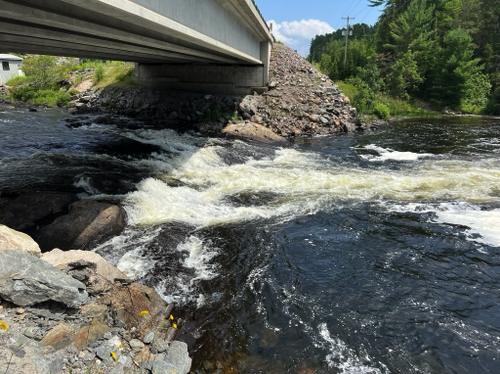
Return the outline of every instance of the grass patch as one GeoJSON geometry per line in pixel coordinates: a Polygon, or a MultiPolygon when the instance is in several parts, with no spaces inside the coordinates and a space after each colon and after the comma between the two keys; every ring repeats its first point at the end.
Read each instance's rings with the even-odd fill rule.
{"type": "Polygon", "coordinates": [[[354,85],[341,81],[340,81],[336,83],[339,88],[345,96],[347,96],[351,101],[358,92],[359,91],[354,85]]]}
{"type": "Polygon", "coordinates": [[[13,87],[25,84],[27,83],[27,77],[25,76],[17,76],[10,79],[6,82],[6,85],[9,86],[13,87]]]}
{"type": "Polygon", "coordinates": [[[94,72],[95,84],[96,87],[101,87],[106,86],[112,84],[117,84],[123,86],[135,86],[133,79],[134,70],[135,68],[133,63],[128,62],[110,61],[98,66],[94,72]],[[96,79],[96,73],[99,69],[99,80],[96,79]]]}

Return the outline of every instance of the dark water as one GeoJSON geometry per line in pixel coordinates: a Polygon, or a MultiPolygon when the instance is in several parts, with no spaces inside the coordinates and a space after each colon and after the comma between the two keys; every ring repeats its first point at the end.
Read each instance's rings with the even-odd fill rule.
{"type": "Polygon", "coordinates": [[[122,269],[154,287],[168,301],[176,302],[176,316],[184,319],[178,338],[189,343],[194,370],[201,370],[204,361],[217,362],[228,373],[499,373],[500,369],[500,120],[468,117],[402,120],[374,133],[300,139],[290,148],[279,149],[164,130],[123,130],[111,125],[92,125],[76,129],[64,127],[64,112],[29,113],[12,107],[0,113],[0,189],[24,187],[78,191],[83,196],[105,196],[121,200],[126,207],[130,223],[124,233],[95,249],[122,269]]]}

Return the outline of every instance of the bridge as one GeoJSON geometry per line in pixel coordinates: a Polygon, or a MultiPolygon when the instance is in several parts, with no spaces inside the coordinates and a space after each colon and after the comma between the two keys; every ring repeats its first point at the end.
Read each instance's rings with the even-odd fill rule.
{"type": "Polygon", "coordinates": [[[0,52],[26,53],[135,62],[135,82],[157,88],[172,88],[214,93],[245,94],[262,91],[267,84],[270,54],[273,36],[253,0],[0,0],[0,52]]]}

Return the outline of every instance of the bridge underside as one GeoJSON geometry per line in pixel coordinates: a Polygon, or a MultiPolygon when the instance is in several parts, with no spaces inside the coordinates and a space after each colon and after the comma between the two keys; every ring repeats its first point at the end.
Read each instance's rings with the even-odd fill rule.
{"type": "MultiPolygon", "coordinates": [[[[176,21],[136,4],[132,1],[111,0],[0,0],[0,48],[2,52],[12,52],[129,61],[136,62],[136,76],[138,83],[153,84],[158,88],[165,87],[211,92],[244,93],[266,85],[270,46],[269,38],[255,31],[248,34],[256,41],[243,51],[176,21]]],[[[210,0],[215,4],[236,4],[242,0],[210,0]]]]}

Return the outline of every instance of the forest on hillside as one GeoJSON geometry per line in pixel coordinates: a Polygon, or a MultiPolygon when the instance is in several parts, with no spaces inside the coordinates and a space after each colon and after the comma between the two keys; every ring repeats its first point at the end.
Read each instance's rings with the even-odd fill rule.
{"type": "Polygon", "coordinates": [[[369,0],[372,5],[386,5],[375,25],[357,24],[351,25],[346,55],[344,30],[338,30],[330,34],[316,36],[311,43],[308,59],[333,80],[346,82],[355,88],[354,104],[361,113],[378,113],[384,105],[381,97],[389,97],[407,101],[425,101],[437,110],[446,108],[471,113],[482,113],[500,115],[500,0],[369,0]]]}

